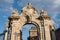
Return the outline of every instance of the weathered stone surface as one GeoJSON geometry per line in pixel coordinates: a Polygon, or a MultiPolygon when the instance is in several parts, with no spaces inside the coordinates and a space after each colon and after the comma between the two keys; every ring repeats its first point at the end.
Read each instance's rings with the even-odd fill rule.
{"type": "MultiPolygon", "coordinates": [[[[30,36],[34,36],[34,35],[38,36],[38,40],[51,40],[51,35],[50,31],[52,31],[52,29],[55,30],[54,26],[52,25],[54,25],[50,20],[50,18],[47,14],[45,10],[43,10],[42,9],[41,14],[38,14],[36,9],[30,5],[29,4],[22,9],[22,13],[19,15],[17,10],[13,11],[13,15],[8,18],[9,19],[10,33],[10,40],[22,40],[22,32],[21,31],[23,26],[27,23],[31,23],[37,26],[37,32],[35,29],[35,34],[31,34],[30,36]],[[37,35],[37,33],[38,33],[38,34],[37,35]]],[[[5,36],[5,40],[7,40],[8,36],[7,38],[8,33],[6,33],[5,36]]],[[[33,32],[31,33],[34,33],[34,31],[32,29],[33,32]]],[[[7,30],[7,29],[6,28],[6,30],[7,30]]]]}

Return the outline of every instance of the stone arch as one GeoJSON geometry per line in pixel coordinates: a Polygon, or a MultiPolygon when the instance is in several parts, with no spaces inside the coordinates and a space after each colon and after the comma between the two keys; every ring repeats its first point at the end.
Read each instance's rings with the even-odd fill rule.
{"type": "MultiPolygon", "coordinates": [[[[39,37],[40,33],[40,28],[39,24],[34,21],[29,22],[31,23],[28,22],[23,24],[23,25],[22,27],[21,25],[21,31],[22,33],[22,29],[24,25],[25,26],[27,24],[32,24],[36,26],[38,31],[37,30],[38,35],[38,39],[40,39],[40,35],[39,37]]],[[[22,36],[22,35],[21,34],[21,36],[22,36]]]]}
{"type": "Polygon", "coordinates": [[[38,25],[39,24],[33,21],[30,22],[32,23],[28,23],[28,22],[23,24],[21,27],[21,31],[22,29],[22,27],[27,24],[32,24],[36,26],[36,27],[40,29],[40,26],[38,25]]]}
{"type": "MultiPolygon", "coordinates": [[[[55,30],[54,26],[53,26],[54,24],[50,21],[50,17],[47,15],[45,10],[43,10],[41,12],[40,15],[37,13],[37,10],[33,7],[31,5],[28,4],[27,6],[24,7],[24,8],[22,9],[22,14],[21,15],[19,15],[17,10],[13,11],[13,13],[12,16],[10,16],[8,18],[9,19],[9,27],[8,26],[6,30],[8,30],[8,29],[10,27],[11,29],[10,29],[11,30],[10,32],[11,32],[11,40],[15,40],[15,36],[18,36],[18,37],[16,37],[17,38],[17,40],[21,40],[21,29],[22,29],[22,27],[27,24],[32,24],[38,27],[37,27],[39,31],[39,34],[38,35],[39,35],[39,40],[45,40],[46,39],[46,40],[51,40],[51,37],[50,37],[50,32],[49,32],[50,30],[49,30],[49,26],[50,24],[53,24],[53,25],[51,25],[53,30],[54,29],[55,30]],[[45,25],[45,24],[48,24],[48,25],[45,25]],[[42,20],[44,20],[43,22],[42,20]],[[48,17],[46,18],[46,17],[48,17]],[[47,19],[47,18],[49,18],[47,19]]],[[[8,32],[5,33],[5,40],[8,38],[8,32]]]]}

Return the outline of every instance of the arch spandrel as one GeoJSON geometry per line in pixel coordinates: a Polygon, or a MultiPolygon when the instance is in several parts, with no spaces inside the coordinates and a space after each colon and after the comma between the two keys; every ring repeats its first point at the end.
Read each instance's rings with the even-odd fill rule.
{"type": "Polygon", "coordinates": [[[22,18],[20,21],[20,31],[24,25],[28,23],[29,24],[33,24],[40,27],[41,25],[40,26],[40,21],[38,20],[31,20],[27,22],[27,19],[23,20],[22,18]]]}
{"type": "MultiPolygon", "coordinates": [[[[20,19],[19,23],[20,21],[20,26],[21,28],[19,29],[22,29],[22,26],[27,23],[31,23],[40,25],[40,20],[37,20],[38,16],[39,17],[38,13],[36,14],[31,13],[33,14],[28,14],[31,12],[27,13],[29,12],[26,13],[22,12],[22,14],[20,15],[20,19]]],[[[30,10],[30,9],[29,8],[29,10],[30,10]]]]}
{"type": "Polygon", "coordinates": [[[30,5],[29,6],[29,2],[27,6],[26,6],[22,9],[22,13],[24,16],[28,15],[30,17],[38,17],[39,14],[38,13],[36,9],[30,5]]]}

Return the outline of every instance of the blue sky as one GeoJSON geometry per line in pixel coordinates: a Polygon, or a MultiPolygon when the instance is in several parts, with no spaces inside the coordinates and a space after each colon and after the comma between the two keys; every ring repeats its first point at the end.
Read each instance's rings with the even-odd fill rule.
{"type": "Polygon", "coordinates": [[[54,21],[56,29],[59,28],[60,24],[60,0],[0,0],[0,33],[2,33],[5,29],[5,24],[8,20],[8,15],[9,17],[12,13],[13,9],[17,9],[20,15],[21,11],[21,9],[25,6],[26,6],[28,2],[30,2],[34,8],[35,7],[38,11],[39,14],[41,12],[39,11],[43,8],[46,9],[47,12],[50,17],[51,15],[51,20],[54,21]]]}
{"type": "Polygon", "coordinates": [[[27,40],[27,39],[29,36],[29,30],[33,27],[37,27],[35,25],[31,24],[27,24],[23,26],[22,29],[22,38],[23,40],[27,40]]]}

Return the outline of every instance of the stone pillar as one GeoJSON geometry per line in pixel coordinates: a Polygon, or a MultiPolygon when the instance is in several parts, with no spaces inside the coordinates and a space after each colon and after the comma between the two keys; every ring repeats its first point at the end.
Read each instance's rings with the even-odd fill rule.
{"type": "Polygon", "coordinates": [[[51,40],[50,31],[49,26],[49,22],[46,20],[44,20],[44,24],[45,30],[45,36],[46,40],[51,40]]]}
{"type": "Polygon", "coordinates": [[[6,23],[6,29],[5,36],[4,40],[8,40],[8,23],[6,23]]]}
{"type": "Polygon", "coordinates": [[[41,39],[39,40],[43,40],[43,30],[41,26],[40,35],[41,39]]]}
{"type": "Polygon", "coordinates": [[[20,32],[19,23],[17,22],[18,20],[16,22],[14,19],[11,25],[11,40],[20,40],[20,32]]]}
{"type": "Polygon", "coordinates": [[[11,33],[10,31],[11,35],[11,40],[20,40],[20,16],[18,15],[18,11],[16,10],[14,10],[12,14],[13,15],[9,17],[9,21],[11,28],[10,26],[11,29],[11,33]]]}
{"type": "Polygon", "coordinates": [[[42,37],[41,35],[42,40],[45,40],[45,36],[44,29],[43,26],[41,31],[42,33],[41,32],[42,37]]]}
{"type": "Polygon", "coordinates": [[[12,28],[11,33],[11,40],[22,40],[22,32],[19,30],[16,31],[15,28],[12,28]]]}
{"type": "Polygon", "coordinates": [[[20,30],[19,32],[15,32],[15,40],[22,40],[22,36],[20,35],[22,35],[20,30]]]}
{"type": "Polygon", "coordinates": [[[44,21],[42,20],[40,21],[41,25],[41,40],[45,40],[45,30],[44,21]]]}
{"type": "Polygon", "coordinates": [[[15,28],[11,27],[11,40],[15,40],[15,36],[14,29],[15,28]]]}
{"type": "Polygon", "coordinates": [[[46,40],[51,40],[50,31],[48,27],[49,26],[45,26],[45,36],[46,40]]]}

